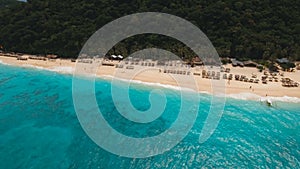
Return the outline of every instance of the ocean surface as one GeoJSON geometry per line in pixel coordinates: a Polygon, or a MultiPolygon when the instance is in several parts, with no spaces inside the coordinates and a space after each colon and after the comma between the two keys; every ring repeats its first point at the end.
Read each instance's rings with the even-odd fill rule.
{"type": "MultiPolygon", "coordinates": [[[[300,103],[274,102],[274,107],[269,107],[260,102],[227,98],[223,115],[215,131],[205,143],[198,143],[200,133],[209,112],[211,96],[207,94],[200,94],[199,113],[194,125],[185,138],[170,150],[156,156],[145,158],[132,158],[122,157],[111,153],[101,148],[91,140],[83,130],[75,113],[72,96],[72,76],[49,71],[9,66],[0,64],[0,169],[55,168],[69,169],[102,168],[194,168],[300,168],[300,103]]],[[[143,86],[142,84],[130,85],[130,97],[134,106],[140,110],[147,110],[150,106],[148,99],[152,88],[159,88],[165,92],[167,102],[164,113],[157,119],[151,123],[139,124],[131,122],[120,115],[114,105],[110,90],[111,84],[110,80],[98,79],[95,86],[97,102],[102,111],[103,115],[110,125],[119,132],[132,137],[138,137],[155,136],[171,127],[178,116],[178,111],[181,101],[179,91],[160,87],[143,86]]]]}

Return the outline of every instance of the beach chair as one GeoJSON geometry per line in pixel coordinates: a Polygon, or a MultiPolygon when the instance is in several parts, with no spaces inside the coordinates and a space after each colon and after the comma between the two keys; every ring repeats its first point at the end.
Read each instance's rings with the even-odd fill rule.
{"type": "Polygon", "coordinates": [[[267,84],[267,81],[265,80],[262,81],[263,84],[267,84]]]}

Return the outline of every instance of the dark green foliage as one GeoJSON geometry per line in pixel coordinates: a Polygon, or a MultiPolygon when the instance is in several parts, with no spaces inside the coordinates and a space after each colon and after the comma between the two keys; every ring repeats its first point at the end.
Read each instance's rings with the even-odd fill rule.
{"type": "MultiPolygon", "coordinates": [[[[198,26],[210,39],[216,48],[220,56],[225,57],[235,57],[241,60],[246,60],[250,59],[259,60],[268,60],[275,61],[276,58],[287,57],[291,60],[300,60],[300,1],[281,0],[275,1],[264,0],[242,1],[227,0],[226,2],[214,0],[210,1],[198,0],[191,0],[187,1],[179,0],[124,0],[122,1],[112,0],[29,0],[27,3],[19,3],[16,5],[11,5],[0,10],[0,45],[4,46],[5,50],[10,51],[40,54],[54,53],[64,57],[76,57],[87,40],[94,32],[109,22],[122,16],[138,12],[163,12],[175,15],[184,18],[198,26]]],[[[135,51],[148,47],[158,47],[169,50],[189,60],[194,56],[190,49],[174,39],[152,35],[138,36],[122,42],[116,45],[110,52],[113,53],[127,55],[135,51]]],[[[10,0],[0,0],[4,2],[10,0]]]]}
{"type": "Polygon", "coordinates": [[[264,68],[262,65],[258,65],[257,68],[259,71],[260,72],[262,72],[264,68]]]}
{"type": "Polygon", "coordinates": [[[0,9],[3,8],[7,8],[11,6],[17,5],[18,3],[22,3],[16,0],[0,0],[0,9]]]}
{"type": "Polygon", "coordinates": [[[281,66],[283,70],[288,70],[292,68],[295,68],[295,64],[293,63],[283,63],[285,64],[280,64],[280,66],[281,66]]]}
{"type": "Polygon", "coordinates": [[[268,69],[272,72],[278,72],[278,68],[273,64],[275,63],[271,63],[271,65],[270,63],[268,69]]]}

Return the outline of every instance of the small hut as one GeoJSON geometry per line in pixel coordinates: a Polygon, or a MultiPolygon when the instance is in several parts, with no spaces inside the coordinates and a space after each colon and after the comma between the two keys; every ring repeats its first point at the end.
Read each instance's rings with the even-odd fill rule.
{"type": "Polygon", "coordinates": [[[28,57],[30,58],[28,59],[37,60],[44,60],[45,62],[46,58],[42,56],[37,56],[33,55],[28,57]]]}
{"type": "Polygon", "coordinates": [[[254,62],[249,60],[250,61],[247,61],[243,62],[244,66],[247,67],[257,67],[258,65],[258,64],[254,62]]]}
{"type": "Polygon", "coordinates": [[[119,57],[115,55],[111,55],[112,56],[109,58],[113,59],[117,59],[119,57]]]}
{"type": "Polygon", "coordinates": [[[58,57],[59,56],[52,54],[50,54],[45,56],[49,59],[57,59],[58,57]]]}
{"type": "Polygon", "coordinates": [[[276,61],[280,64],[285,64],[291,62],[286,58],[282,58],[280,59],[276,59],[276,61]]]}
{"type": "Polygon", "coordinates": [[[17,60],[22,60],[23,61],[28,60],[29,56],[27,55],[21,55],[17,57],[17,60]]]}
{"type": "Polygon", "coordinates": [[[244,67],[244,63],[235,59],[231,59],[232,65],[233,67],[240,66],[240,67],[244,67]]]}
{"type": "Polygon", "coordinates": [[[121,55],[116,56],[118,57],[118,59],[122,60],[124,57],[121,55]]]}
{"type": "Polygon", "coordinates": [[[197,56],[192,59],[194,67],[195,66],[199,66],[204,65],[204,64],[198,56],[197,56]]]}

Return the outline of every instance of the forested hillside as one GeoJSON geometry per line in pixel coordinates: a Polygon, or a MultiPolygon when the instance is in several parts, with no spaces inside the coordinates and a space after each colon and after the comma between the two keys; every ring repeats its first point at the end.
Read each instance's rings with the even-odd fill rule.
{"type": "MultiPolygon", "coordinates": [[[[43,54],[52,53],[60,55],[62,57],[76,57],[86,40],[97,30],[110,21],[128,14],[132,14],[138,12],[162,12],[176,15],[180,17],[184,18],[198,26],[210,39],[222,57],[235,57],[241,59],[266,59],[273,60],[276,58],[287,57],[292,60],[300,60],[300,1],[280,0],[275,1],[265,0],[242,1],[228,0],[224,1],[216,0],[144,0],[29,0],[25,3],[19,3],[0,8],[0,43],[3,47],[3,50],[36,54],[43,54]]],[[[147,47],[156,46],[170,50],[187,58],[194,56],[187,47],[169,38],[152,35],[145,36],[137,36],[119,44],[114,48],[112,52],[119,54],[127,55],[139,49],[147,47]]]]}
{"type": "Polygon", "coordinates": [[[17,4],[22,2],[15,0],[0,0],[0,9],[3,8],[5,8],[16,5],[17,4]]]}

